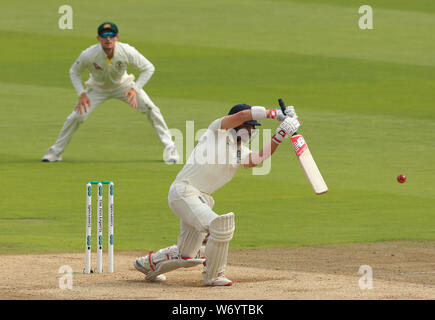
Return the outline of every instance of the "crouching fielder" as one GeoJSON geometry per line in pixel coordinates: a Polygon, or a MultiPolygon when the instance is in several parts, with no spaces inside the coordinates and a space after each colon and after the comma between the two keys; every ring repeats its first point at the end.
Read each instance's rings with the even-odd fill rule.
{"type": "Polygon", "coordinates": [[[139,258],[134,263],[135,268],[146,275],[146,279],[150,281],[166,280],[163,274],[182,267],[189,267],[204,263],[203,279],[205,285],[214,286],[228,286],[233,283],[225,275],[229,243],[233,236],[235,228],[234,212],[219,215],[213,211],[214,201],[211,194],[223,186],[231,180],[240,166],[247,168],[253,167],[261,163],[274,153],[276,149],[286,136],[290,136],[297,131],[300,125],[293,107],[287,107],[285,116],[280,109],[273,109],[267,110],[263,107],[240,104],[233,107],[227,116],[218,119],[212,122],[205,133],[200,139],[185,165],[172,184],[169,191],[168,200],[170,208],[180,218],[180,233],[177,244],[139,258]],[[256,121],[267,118],[275,118],[281,122],[271,142],[258,153],[254,153],[241,143],[248,142],[256,126],[262,125],[256,121]],[[202,246],[204,241],[206,245],[202,246]]]}
{"type": "Polygon", "coordinates": [[[56,141],[42,158],[43,162],[63,161],[61,155],[80,126],[97,107],[106,100],[115,98],[124,101],[141,113],[146,114],[152,125],[160,141],[164,147],[164,160],[168,163],[176,163],[179,157],[169,130],[159,108],[153,103],[147,94],[142,88],[152,76],[155,69],[154,65],[133,47],[125,43],[119,42],[118,28],[113,22],[105,22],[98,27],[98,38],[99,43],[84,50],[70,69],[70,77],[79,97],[78,103],[73,111],[66,119],[60,131],[56,141]],[[138,79],[134,82],[134,75],[126,73],[129,65],[141,71],[138,79]],[[87,88],[83,87],[81,75],[88,68],[91,78],[86,82],[87,88]]]}

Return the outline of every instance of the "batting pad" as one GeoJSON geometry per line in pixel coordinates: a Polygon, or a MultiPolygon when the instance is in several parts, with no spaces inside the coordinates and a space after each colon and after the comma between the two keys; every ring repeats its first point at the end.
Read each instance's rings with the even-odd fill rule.
{"type": "Polygon", "coordinates": [[[175,270],[179,268],[186,268],[193,267],[200,264],[204,263],[205,259],[184,259],[178,258],[180,259],[175,259],[163,261],[158,264],[156,269],[153,271],[149,272],[146,276],[146,280],[154,280],[158,275],[166,273],[175,270]]]}
{"type": "Polygon", "coordinates": [[[204,263],[205,259],[200,257],[196,257],[192,259],[183,259],[180,254],[177,246],[175,245],[162,249],[155,253],[150,253],[151,257],[148,258],[154,262],[150,266],[152,270],[146,274],[146,280],[154,280],[158,275],[166,273],[175,270],[179,268],[187,268],[195,266],[204,263]],[[155,267],[151,266],[155,264],[155,267]]]}
{"type": "Polygon", "coordinates": [[[209,229],[210,234],[205,248],[206,266],[206,276],[207,280],[212,280],[218,276],[219,274],[224,272],[227,264],[227,260],[229,243],[233,236],[235,227],[234,213],[230,212],[230,213],[222,215],[214,219],[210,224],[209,229]]]}

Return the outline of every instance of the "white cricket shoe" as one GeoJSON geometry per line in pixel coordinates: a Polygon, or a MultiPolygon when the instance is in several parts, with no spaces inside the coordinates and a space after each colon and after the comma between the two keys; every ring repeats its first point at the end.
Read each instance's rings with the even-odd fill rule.
{"type": "Polygon", "coordinates": [[[163,274],[157,275],[159,276],[153,277],[150,281],[149,277],[152,272],[152,270],[149,265],[149,261],[148,256],[144,256],[144,257],[137,258],[134,263],[134,267],[139,271],[146,275],[146,279],[147,281],[158,282],[165,281],[167,277],[163,274]]]}
{"type": "Polygon", "coordinates": [[[207,280],[206,271],[203,271],[202,273],[204,281],[204,284],[207,286],[230,286],[232,285],[232,281],[225,277],[223,272],[219,273],[217,277],[210,280],[208,278],[207,280]]]}
{"type": "Polygon", "coordinates": [[[47,154],[44,155],[41,161],[44,162],[51,162],[62,161],[62,158],[60,154],[59,155],[55,153],[50,149],[47,154]]]}
{"type": "Polygon", "coordinates": [[[177,150],[175,146],[169,146],[165,148],[164,155],[164,161],[169,164],[177,163],[179,159],[179,156],[177,150]]]}

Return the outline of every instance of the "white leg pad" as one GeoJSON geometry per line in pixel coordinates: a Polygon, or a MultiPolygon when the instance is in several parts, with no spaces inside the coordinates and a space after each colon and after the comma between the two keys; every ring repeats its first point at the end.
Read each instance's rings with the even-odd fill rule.
{"type": "Polygon", "coordinates": [[[211,282],[219,276],[223,276],[227,264],[227,260],[229,243],[233,236],[235,227],[234,213],[230,212],[230,213],[222,215],[216,218],[210,223],[209,230],[210,234],[205,249],[206,265],[204,279],[206,283],[211,282]]]}
{"type": "Polygon", "coordinates": [[[201,255],[199,251],[198,254],[195,258],[189,259],[183,259],[180,254],[177,245],[172,246],[164,249],[162,249],[155,253],[150,253],[148,257],[151,261],[150,265],[151,271],[146,274],[146,280],[153,280],[160,275],[183,267],[184,268],[193,267],[200,264],[205,263],[205,259],[201,255]]]}

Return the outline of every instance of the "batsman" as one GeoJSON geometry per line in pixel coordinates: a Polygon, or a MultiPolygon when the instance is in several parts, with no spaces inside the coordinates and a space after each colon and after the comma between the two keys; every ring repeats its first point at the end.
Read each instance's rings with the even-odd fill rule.
{"type": "Polygon", "coordinates": [[[281,142],[287,137],[291,137],[298,129],[300,125],[293,107],[291,106],[281,109],[267,109],[261,106],[251,106],[244,104],[238,104],[231,108],[228,115],[214,120],[209,126],[206,132],[202,135],[186,163],[170,187],[168,197],[168,202],[171,209],[180,220],[180,232],[177,244],[148,254],[135,260],[134,265],[137,270],[145,274],[148,281],[163,281],[167,278],[163,274],[182,267],[190,267],[203,263],[205,268],[202,273],[204,284],[208,286],[232,286],[232,281],[225,277],[229,244],[233,236],[235,228],[235,216],[233,212],[219,214],[213,211],[214,201],[212,194],[230,181],[241,166],[248,168],[254,167],[260,164],[274,153],[281,142]],[[245,145],[251,138],[255,131],[255,127],[262,125],[257,121],[268,118],[277,119],[280,123],[269,144],[266,144],[260,152],[253,152],[245,145]]]}

